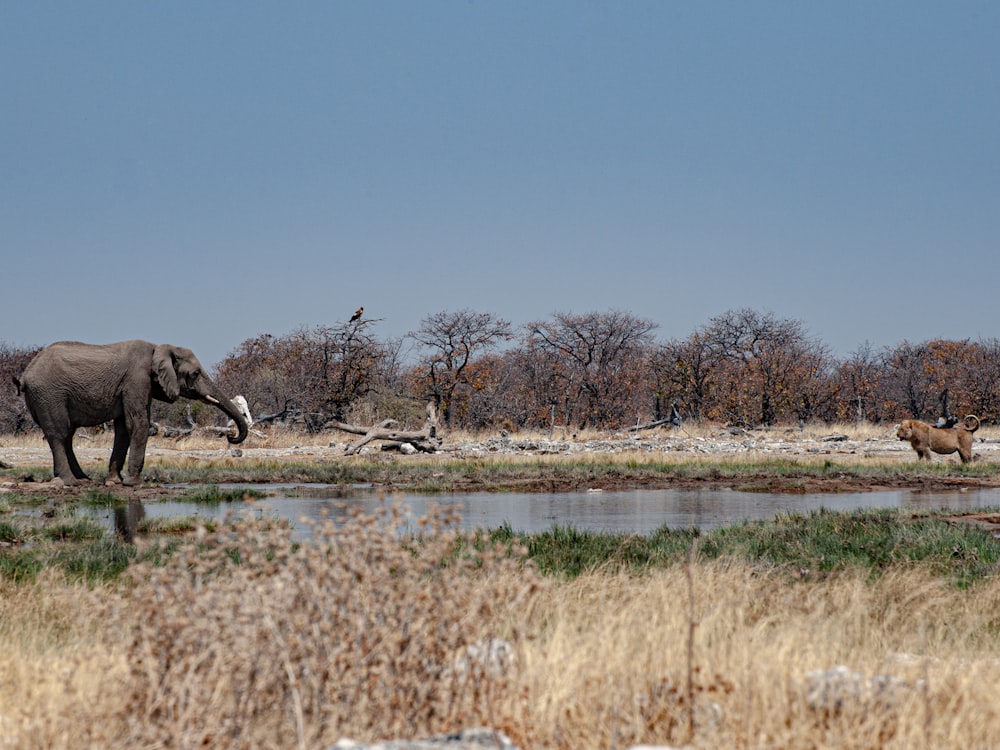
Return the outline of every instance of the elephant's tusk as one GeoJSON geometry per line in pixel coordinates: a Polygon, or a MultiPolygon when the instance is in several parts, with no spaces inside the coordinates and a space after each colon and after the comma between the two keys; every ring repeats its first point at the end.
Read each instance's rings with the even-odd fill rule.
{"type": "Polygon", "coordinates": [[[204,395],[203,400],[207,403],[213,405],[220,405],[220,401],[214,397],[210,395],[204,395]]]}

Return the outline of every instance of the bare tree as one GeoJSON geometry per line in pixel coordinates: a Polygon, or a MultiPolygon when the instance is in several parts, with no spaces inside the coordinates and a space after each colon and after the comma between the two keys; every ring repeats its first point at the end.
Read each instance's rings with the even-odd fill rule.
{"type": "Polygon", "coordinates": [[[933,370],[929,365],[930,357],[928,343],[911,344],[906,341],[887,353],[885,384],[887,398],[899,405],[906,416],[915,419],[922,419],[935,413],[941,390],[935,382],[933,370]]]}
{"type": "Polygon", "coordinates": [[[970,395],[969,407],[972,413],[995,420],[1000,412],[1000,341],[996,338],[980,339],[975,348],[975,360],[971,367],[972,377],[969,385],[970,395]]]}
{"type": "Polygon", "coordinates": [[[988,341],[976,343],[965,340],[958,341],[937,339],[916,344],[905,342],[885,352],[884,399],[897,405],[896,415],[917,419],[932,419],[954,409],[958,416],[978,411],[989,415],[995,402],[995,387],[997,380],[996,346],[988,341]]]}
{"type": "Polygon", "coordinates": [[[666,404],[679,404],[681,412],[695,420],[704,419],[707,408],[712,404],[717,374],[712,350],[702,334],[697,331],[683,341],[672,340],[659,346],[652,354],[650,363],[655,392],[658,400],[657,418],[662,418],[661,411],[666,404]]]}
{"type": "Polygon", "coordinates": [[[425,396],[433,400],[446,426],[452,426],[455,391],[463,386],[469,386],[469,372],[475,356],[493,349],[499,344],[512,338],[510,323],[489,313],[482,313],[466,309],[455,312],[442,311],[422,319],[420,328],[407,334],[406,338],[411,339],[422,351],[416,379],[425,396]]]}
{"type": "Polygon", "coordinates": [[[860,422],[864,421],[875,422],[881,421],[885,412],[884,390],[883,383],[886,371],[884,355],[875,350],[871,343],[866,342],[837,366],[834,378],[838,402],[835,414],[835,418],[860,422]]]}
{"type": "Polygon", "coordinates": [[[556,352],[541,348],[529,335],[519,345],[503,354],[500,377],[503,389],[502,401],[509,427],[553,430],[556,426],[557,416],[567,392],[559,373],[562,368],[560,356],[556,352]]]}
{"type": "Polygon", "coordinates": [[[556,355],[557,365],[551,376],[561,384],[563,413],[567,425],[574,420],[582,426],[619,426],[633,416],[636,404],[632,397],[640,383],[648,387],[646,380],[647,356],[656,324],[620,311],[581,314],[556,313],[551,321],[534,322],[527,326],[529,342],[541,350],[556,355]]]}
{"type": "Polygon", "coordinates": [[[820,403],[831,399],[828,373],[832,362],[825,346],[808,335],[802,322],[789,319],[779,319],[770,313],[761,313],[748,309],[739,309],[713,318],[703,332],[720,384],[719,396],[722,416],[738,423],[772,425],[780,418],[810,419],[820,403]]]}

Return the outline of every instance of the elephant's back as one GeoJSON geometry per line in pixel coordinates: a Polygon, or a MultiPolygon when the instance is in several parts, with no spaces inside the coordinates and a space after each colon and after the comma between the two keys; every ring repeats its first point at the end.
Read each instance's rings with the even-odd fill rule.
{"type": "Polygon", "coordinates": [[[97,379],[107,379],[108,372],[120,372],[127,368],[122,364],[129,360],[129,352],[137,345],[145,342],[120,342],[116,344],[98,345],[75,341],[58,341],[40,351],[29,363],[20,378],[22,388],[29,394],[33,391],[69,388],[78,388],[97,379]]]}

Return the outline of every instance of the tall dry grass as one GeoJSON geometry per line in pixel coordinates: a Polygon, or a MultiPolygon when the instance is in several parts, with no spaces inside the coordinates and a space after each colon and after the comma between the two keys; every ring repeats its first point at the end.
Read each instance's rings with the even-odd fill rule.
{"type": "Polygon", "coordinates": [[[995,609],[1000,586],[992,583],[973,594],[959,592],[918,571],[898,571],[870,584],[862,574],[840,576],[823,584],[790,584],[741,566],[724,563],[639,577],[589,575],[553,589],[533,614],[550,624],[544,635],[527,649],[531,693],[540,698],[529,724],[545,728],[546,747],[622,747],[632,743],[692,744],[698,747],[934,747],[995,747],[1000,731],[993,686],[1000,675],[997,653],[995,609]],[[809,674],[840,665],[865,675],[894,675],[900,680],[892,704],[872,698],[810,706],[809,674]],[[693,613],[688,606],[688,592],[693,592],[693,613]]]}
{"type": "Polygon", "coordinates": [[[1000,718],[994,688],[1000,675],[998,621],[1000,582],[991,581],[963,591],[921,569],[900,567],[872,581],[865,571],[794,582],[785,574],[727,561],[673,567],[639,576],[597,570],[570,581],[542,578],[521,560],[490,549],[477,551],[439,515],[424,519],[422,538],[402,541],[392,509],[385,514],[318,529],[314,543],[297,547],[281,529],[264,529],[247,520],[206,534],[157,565],[138,566],[127,585],[89,589],[51,575],[30,586],[5,586],[0,592],[0,747],[39,748],[119,747],[322,748],[347,735],[359,740],[419,736],[482,724],[502,729],[523,748],[622,748],[638,743],[747,748],[960,748],[997,746],[1000,718]],[[865,677],[892,676],[891,691],[862,690],[869,682],[840,685],[841,695],[817,699],[808,675],[840,665],[865,677]],[[505,669],[462,656],[469,646],[490,638],[507,639],[517,659],[505,669]]]}

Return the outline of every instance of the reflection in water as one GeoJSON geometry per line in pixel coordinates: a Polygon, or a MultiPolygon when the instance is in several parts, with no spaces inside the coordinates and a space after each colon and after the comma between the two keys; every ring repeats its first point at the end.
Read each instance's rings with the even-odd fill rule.
{"type": "Polygon", "coordinates": [[[145,517],[145,506],[140,500],[132,498],[127,506],[115,507],[113,515],[115,533],[125,542],[130,544],[134,542],[139,524],[145,517]]]}
{"type": "Polygon", "coordinates": [[[700,490],[649,490],[555,493],[469,493],[422,496],[400,493],[384,499],[371,489],[345,491],[329,485],[256,485],[274,495],[261,499],[213,505],[166,502],[115,510],[115,530],[129,540],[143,514],[149,517],[199,516],[220,519],[231,513],[238,515],[252,512],[255,516],[289,520],[299,537],[309,536],[309,521],[342,520],[357,511],[369,513],[396,501],[409,507],[412,530],[417,530],[416,521],[434,504],[451,507],[460,512],[463,528],[508,526],[516,532],[535,533],[556,525],[573,527],[582,530],[647,534],[663,526],[678,529],[696,528],[706,531],[747,520],[766,520],[785,513],[806,513],[823,508],[837,512],[865,508],[973,509],[1000,506],[1000,490],[987,488],[945,492],[895,491],[802,495],[740,492],[724,489],[700,490]]]}

